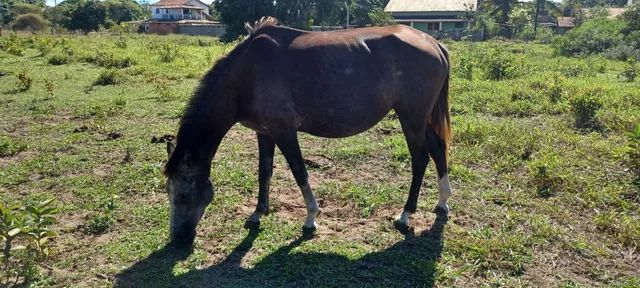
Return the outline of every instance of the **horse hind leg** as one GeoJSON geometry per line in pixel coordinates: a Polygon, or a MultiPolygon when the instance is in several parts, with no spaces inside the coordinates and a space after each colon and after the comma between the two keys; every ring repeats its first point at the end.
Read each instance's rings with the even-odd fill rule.
{"type": "Polygon", "coordinates": [[[447,215],[449,211],[448,200],[452,195],[448,174],[448,166],[446,156],[446,142],[439,136],[438,136],[433,128],[427,126],[426,133],[427,145],[429,152],[435,163],[438,176],[438,187],[439,197],[438,202],[434,210],[435,213],[441,215],[447,215]]]}

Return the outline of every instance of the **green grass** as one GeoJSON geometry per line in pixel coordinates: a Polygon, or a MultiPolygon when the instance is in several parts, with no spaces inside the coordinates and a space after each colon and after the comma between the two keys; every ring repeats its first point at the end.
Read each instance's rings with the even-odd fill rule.
{"type": "Polygon", "coordinates": [[[454,63],[450,94],[454,137],[450,160],[453,193],[451,218],[445,223],[430,212],[437,199],[434,167],[429,165],[415,217],[416,237],[406,240],[392,228],[391,218],[403,208],[410,180],[410,159],[399,124],[393,113],[368,132],[345,139],[323,139],[301,134],[301,144],[321,208],[318,237],[307,241],[298,240],[305,212],[303,200],[281,154],[276,154],[271,193],[271,214],[263,219],[261,232],[249,232],[241,227],[254,208],[257,188],[257,145],[253,131],[238,125],[227,135],[213,163],[212,178],[217,192],[199,228],[194,250],[189,254],[166,247],[169,213],[161,170],[166,157],[164,144],[152,144],[151,137],[175,133],[182,110],[201,76],[233,45],[202,37],[134,35],[40,36],[4,37],[12,51],[0,51],[0,128],[0,198],[8,203],[34,203],[53,196],[61,207],[55,229],[61,233],[36,285],[53,286],[189,287],[194,286],[245,287],[288,286],[400,286],[476,287],[480,286],[539,287],[639,287],[640,273],[637,266],[640,237],[640,199],[628,134],[640,121],[640,82],[625,82],[617,78],[625,64],[596,57],[583,59],[556,57],[549,46],[514,42],[447,43],[454,63]],[[27,90],[18,77],[21,73],[32,80],[27,90]]]}

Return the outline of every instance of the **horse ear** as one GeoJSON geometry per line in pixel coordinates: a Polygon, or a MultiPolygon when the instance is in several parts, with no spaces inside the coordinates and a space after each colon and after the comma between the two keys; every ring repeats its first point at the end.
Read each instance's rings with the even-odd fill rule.
{"type": "Polygon", "coordinates": [[[175,140],[173,141],[167,141],[167,153],[169,158],[170,158],[176,147],[175,140]]]}

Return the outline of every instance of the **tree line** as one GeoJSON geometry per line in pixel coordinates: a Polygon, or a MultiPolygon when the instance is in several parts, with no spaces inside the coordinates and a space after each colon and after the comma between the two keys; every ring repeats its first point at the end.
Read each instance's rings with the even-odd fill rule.
{"type": "MultiPolygon", "coordinates": [[[[389,0],[243,0],[214,0],[210,8],[210,14],[227,25],[226,40],[232,40],[244,33],[244,23],[254,21],[265,15],[273,15],[286,25],[297,28],[308,29],[312,26],[345,26],[347,21],[347,13],[349,13],[349,26],[384,25],[393,23],[393,18],[383,10],[389,0]]],[[[46,27],[51,26],[72,30],[91,31],[115,26],[126,21],[147,19],[150,15],[149,2],[140,3],[134,0],[66,0],[53,7],[47,7],[44,0],[0,0],[0,23],[18,29],[42,30],[46,27]]],[[[469,9],[467,16],[473,23],[473,29],[483,29],[488,36],[514,36],[531,37],[537,33],[538,21],[540,15],[557,16],[580,16],[581,8],[604,6],[620,7],[626,4],[628,0],[565,0],[560,3],[548,0],[535,0],[527,3],[517,0],[481,0],[478,9],[469,9]]]]}

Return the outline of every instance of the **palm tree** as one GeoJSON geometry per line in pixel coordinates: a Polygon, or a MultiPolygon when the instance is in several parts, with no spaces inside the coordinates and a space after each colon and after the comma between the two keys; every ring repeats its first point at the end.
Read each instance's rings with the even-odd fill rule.
{"type": "Polygon", "coordinates": [[[482,3],[491,16],[498,16],[499,24],[506,24],[509,19],[509,14],[512,9],[518,2],[518,0],[487,0],[482,3]]]}

